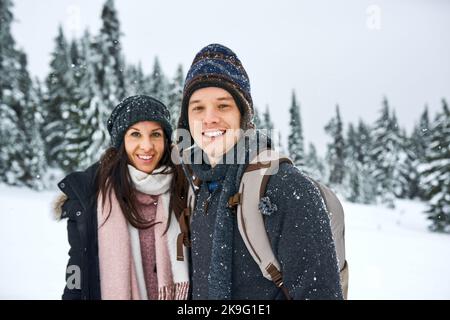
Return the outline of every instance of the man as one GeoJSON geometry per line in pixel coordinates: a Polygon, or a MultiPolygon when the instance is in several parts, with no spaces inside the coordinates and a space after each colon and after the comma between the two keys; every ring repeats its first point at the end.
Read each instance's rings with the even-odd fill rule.
{"type": "Polygon", "coordinates": [[[264,224],[273,251],[281,266],[285,292],[263,277],[239,233],[234,209],[230,207],[228,201],[239,189],[242,177],[251,159],[260,151],[255,145],[263,136],[256,134],[242,134],[252,128],[253,107],[248,76],[240,60],[230,49],[218,44],[211,44],[202,49],[196,56],[186,78],[178,127],[179,135],[182,130],[188,130],[188,140],[193,139],[196,145],[190,150],[203,152],[206,156],[202,161],[194,161],[190,166],[196,180],[200,182],[191,218],[192,299],[284,299],[286,295],[294,299],[342,299],[342,292],[339,280],[339,272],[329,219],[321,194],[314,184],[291,163],[281,163],[276,174],[270,177],[265,193],[266,205],[264,224]],[[245,137],[248,143],[242,143],[245,137]]]}

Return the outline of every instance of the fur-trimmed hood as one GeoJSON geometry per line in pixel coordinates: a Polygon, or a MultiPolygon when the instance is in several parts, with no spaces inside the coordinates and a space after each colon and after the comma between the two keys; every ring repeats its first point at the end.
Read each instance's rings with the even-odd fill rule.
{"type": "Polygon", "coordinates": [[[62,220],[62,211],[63,213],[62,207],[65,202],[68,198],[67,195],[63,194],[59,194],[54,200],[52,204],[52,212],[55,219],[59,221],[60,220],[62,220]]]}
{"type": "Polygon", "coordinates": [[[61,191],[53,201],[52,206],[53,215],[56,220],[60,220],[67,217],[71,212],[64,213],[63,208],[64,203],[69,199],[78,201],[80,208],[85,209],[91,205],[92,197],[96,192],[96,182],[95,184],[96,173],[100,163],[96,163],[84,171],[80,171],[72,172],[58,183],[58,186],[61,191]]]}

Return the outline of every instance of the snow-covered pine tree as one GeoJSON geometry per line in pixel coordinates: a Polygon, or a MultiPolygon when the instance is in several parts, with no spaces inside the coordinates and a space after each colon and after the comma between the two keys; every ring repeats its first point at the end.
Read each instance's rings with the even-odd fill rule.
{"type": "Polygon", "coordinates": [[[74,80],[77,86],[80,84],[83,66],[82,61],[80,54],[80,50],[78,41],[76,40],[72,40],[70,44],[69,54],[70,56],[71,67],[73,75],[74,80]]]}
{"type": "MultiPolygon", "coordinates": [[[[44,100],[44,90],[45,86],[39,78],[35,77],[35,79],[33,82],[33,86],[30,100],[32,101],[33,106],[32,111],[34,115],[35,124],[39,131],[35,134],[39,137],[41,141],[36,143],[40,149],[39,156],[44,163],[44,171],[48,171],[48,166],[45,151],[45,143],[44,138],[42,133],[43,127],[45,123],[44,114],[45,105],[44,100]]],[[[46,188],[47,186],[47,181],[42,181],[46,188]]]]}
{"type": "Polygon", "coordinates": [[[409,140],[409,150],[408,154],[410,158],[411,166],[410,188],[408,197],[411,198],[418,197],[421,199],[425,200],[425,194],[422,189],[420,182],[420,174],[418,169],[422,164],[426,163],[426,158],[427,150],[429,146],[430,142],[430,123],[429,118],[428,107],[426,104],[424,110],[420,118],[419,123],[415,125],[409,140]]]}
{"type": "Polygon", "coordinates": [[[392,137],[393,149],[393,153],[392,158],[396,159],[393,166],[393,178],[394,194],[397,198],[401,198],[406,196],[407,191],[409,188],[409,182],[410,178],[408,174],[410,163],[408,163],[408,157],[407,150],[405,149],[408,142],[408,139],[406,135],[402,136],[402,130],[399,126],[395,111],[393,109],[392,114],[390,121],[390,129],[392,137]]]}
{"type": "Polygon", "coordinates": [[[178,119],[179,119],[182,97],[183,92],[184,76],[183,69],[181,63],[177,69],[175,75],[173,79],[169,84],[169,89],[167,97],[167,106],[171,116],[171,124],[173,128],[177,128],[178,119]]]}
{"type": "Polygon", "coordinates": [[[95,59],[97,82],[101,90],[103,101],[111,110],[120,101],[125,98],[125,65],[122,53],[120,24],[113,0],[107,0],[104,5],[101,13],[102,25],[100,32],[96,39],[94,46],[96,50],[95,59]]]}
{"type": "Polygon", "coordinates": [[[325,183],[326,178],[325,180],[324,174],[325,170],[324,166],[323,161],[319,156],[317,152],[316,148],[312,142],[310,142],[308,148],[308,152],[305,157],[305,163],[304,170],[307,175],[320,182],[325,183]]]}
{"type": "Polygon", "coordinates": [[[95,85],[91,82],[87,82],[85,75],[86,70],[85,59],[82,41],[73,40],[70,45],[69,53],[70,65],[70,73],[66,76],[71,78],[71,83],[75,84],[69,88],[71,93],[69,100],[69,109],[64,111],[67,116],[64,120],[64,148],[59,150],[60,156],[60,166],[66,173],[86,168],[80,165],[86,158],[83,147],[84,144],[91,139],[91,136],[87,136],[83,131],[86,120],[86,116],[84,108],[87,106],[84,103],[85,99],[91,100],[90,92],[83,89],[88,85],[90,86],[89,91],[95,85]]]}
{"type": "Polygon", "coordinates": [[[329,183],[336,187],[342,185],[345,175],[345,143],[343,135],[343,127],[338,104],[336,106],[336,117],[332,118],[325,127],[325,131],[331,136],[332,142],[327,144],[327,158],[329,169],[329,183]]]}
{"type": "Polygon", "coordinates": [[[38,102],[35,107],[35,111],[36,115],[35,117],[37,125],[39,129],[39,134],[42,140],[43,146],[42,151],[44,155],[44,160],[46,163],[45,152],[45,143],[43,138],[43,134],[42,132],[45,121],[44,116],[45,112],[44,95],[45,97],[44,89],[45,91],[45,86],[38,77],[35,77],[33,84],[33,90],[32,99],[34,99],[38,102]]]}
{"type": "Polygon", "coordinates": [[[351,122],[348,127],[347,133],[347,137],[345,145],[345,155],[346,153],[345,169],[347,173],[344,181],[345,191],[345,195],[346,199],[352,202],[358,203],[362,203],[362,198],[361,181],[363,177],[361,176],[362,164],[358,159],[361,152],[361,146],[358,142],[357,132],[351,122]]]}
{"type": "Polygon", "coordinates": [[[418,124],[413,132],[413,136],[414,142],[416,146],[417,151],[417,155],[420,159],[425,160],[426,156],[426,152],[429,146],[430,142],[430,125],[428,107],[426,104],[418,124]]]}
{"type": "Polygon", "coordinates": [[[87,102],[89,105],[87,112],[90,114],[87,118],[88,124],[95,128],[93,135],[90,140],[92,144],[88,146],[87,152],[89,156],[87,159],[98,159],[103,151],[109,147],[109,135],[107,131],[106,122],[110,115],[112,110],[120,101],[124,99],[126,94],[125,85],[125,62],[122,53],[120,24],[113,0],[107,0],[103,7],[101,15],[102,25],[100,32],[91,43],[90,47],[91,55],[86,57],[87,62],[85,67],[89,68],[93,63],[95,72],[95,82],[96,86],[93,90],[101,94],[94,93],[87,102]]]}
{"type": "Polygon", "coordinates": [[[400,151],[398,165],[397,165],[400,175],[398,180],[402,189],[398,197],[412,199],[416,197],[424,199],[424,195],[420,187],[420,174],[418,169],[421,164],[425,163],[425,155],[430,142],[429,139],[429,128],[428,107],[425,105],[425,109],[421,116],[419,123],[414,126],[411,136],[408,136],[403,129],[400,137],[401,141],[399,149],[400,151]]]}
{"type": "Polygon", "coordinates": [[[149,78],[149,90],[148,88],[149,95],[159,100],[165,104],[167,104],[167,99],[168,87],[166,78],[164,74],[158,57],[155,57],[153,68],[153,70],[149,78]]]}
{"type": "Polygon", "coordinates": [[[276,149],[279,150],[277,151],[283,154],[287,154],[283,144],[282,135],[280,130],[278,129],[274,130],[278,133],[276,145],[276,149]]]}
{"type": "Polygon", "coordinates": [[[15,47],[15,41],[11,32],[11,25],[14,18],[12,11],[13,4],[11,0],[0,0],[0,78],[0,101],[4,107],[5,111],[7,106],[11,109],[10,104],[14,97],[12,94],[13,92],[13,88],[17,83],[18,72],[19,64],[17,60],[17,51],[15,47]]]}
{"type": "Polygon", "coordinates": [[[19,125],[24,134],[26,143],[23,147],[21,164],[23,168],[23,175],[20,180],[27,186],[39,190],[44,189],[44,183],[42,179],[46,170],[46,162],[44,148],[44,144],[40,132],[40,127],[42,119],[42,113],[41,109],[42,103],[40,92],[39,83],[33,84],[28,72],[27,63],[27,59],[25,53],[19,52],[20,71],[19,76],[19,85],[20,91],[24,93],[23,99],[20,100],[20,105],[21,111],[19,121],[19,125]]]}
{"type": "Polygon", "coordinates": [[[268,137],[271,141],[273,147],[279,152],[284,152],[280,147],[281,146],[280,135],[278,138],[280,139],[274,139],[273,135],[276,133],[273,129],[273,125],[270,114],[269,108],[267,105],[265,111],[261,116],[259,109],[254,105],[254,110],[253,123],[256,130],[268,137]]]}
{"type": "Polygon", "coordinates": [[[292,95],[291,105],[289,110],[290,116],[290,123],[288,139],[288,145],[289,157],[293,160],[294,164],[300,168],[304,165],[304,143],[300,110],[300,106],[301,105],[297,104],[295,92],[293,90],[292,95]]]}
{"type": "Polygon", "coordinates": [[[270,108],[267,104],[264,113],[263,111],[261,122],[261,127],[260,132],[261,132],[268,137],[275,148],[276,148],[277,139],[274,136],[276,133],[270,112],[270,108]]]}
{"type": "MultiPolygon", "coordinates": [[[[2,101],[0,103],[0,181],[4,182],[11,185],[22,185],[21,178],[24,174],[21,162],[21,154],[23,150],[22,146],[25,144],[25,140],[24,133],[18,129],[19,118],[12,108],[2,101]]],[[[7,96],[8,94],[3,95],[7,96]]]]}
{"type": "Polygon", "coordinates": [[[260,116],[258,108],[255,105],[254,110],[254,115],[253,122],[255,126],[255,128],[259,130],[263,129],[262,126],[261,116],[260,116]]]}
{"type": "Polygon", "coordinates": [[[258,112],[257,119],[258,122],[259,120],[259,125],[255,124],[256,128],[263,134],[270,138],[274,131],[273,130],[274,126],[272,121],[271,119],[270,110],[268,105],[266,105],[266,108],[261,117],[258,112]]]}
{"type": "Polygon", "coordinates": [[[146,90],[145,77],[143,72],[141,63],[139,62],[137,66],[133,65],[129,65],[126,69],[125,84],[126,82],[126,96],[130,96],[140,94],[146,94],[146,90]]]}
{"type": "Polygon", "coordinates": [[[416,163],[417,157],[415,147],[412,138],[408,136],[405,129],[402,129],[400,136],[399,155],[399,159],[396,167],[398,171],[397,183],[399,190],[396,191],[396,196],[399,198],[406,198],[411,199],[415,197],[415,194],[417,194],[419,182],[419,176],[416,163]]]}
{"type": "Polygon", "coordinates": [[[270,136],[271,133],[274,128],[274,125],[271,119],[270,110],[269,105],[266,105],[266,108],[264,112],[262,117],[261,128],[265,130],[266,135],[270,136]]]}
{"type": "Polygon", "coordinates": [[[72,65],[69,52],[69,47],[61,26],[60,25],[55,42],[55,46],[50,64],[50,72],[46,80],[47,93],[44,98],[45,108],[44,112],[45,124],[43,128],[43,136],[46,148],[46,158],[50,166],[60,168],[72,168],[72,161],[66,157],[65,151],[68,143],[66,133],[71,121],[75,120],[71,117],[77,108],[75,94],[76,83],[73,74],[72,65]]]}
{"type": "Polygon", "coordinates": [[[26,60],[24,54],[20,51],[16,49],[16,44],[11,32],[11,24],[14,19],[12,11],[13,3],[9,0],[0,0],[0,112],[0,180],[11,185],[23,185],[28,179],[29,172],[25,166],[24,153],[29,143],[23,130],[23,117],[27,112],[26,100],[28,99],[30,83],[29,77],[26,67],[26,60]]]}
{"type": "Polygon", "coordinates": [[[357,153],[354,157],[360,165],[360,175],[361,179],[358,179],[360,189],[359,196],[360,201],[365,204],[372,204],[376,202],[376,189],[375,180],[372,174],[374,166],[371,157],[370,153],[373,147],[373,141],[371,135],[371,130],[370,126],[365,123],[360,119],[358,125],[356,132],[356,138],[357,140],[356,145],[358,146],[357,153]]]}
{"type": "Polygon", "coordinates": [[[109,137],[106,127],[106,123],[111,111],[109,106],[102,101],[102,94],[101,89],[97,83],[94,52],[93,41],[88,31],[85,32],[80,42],[80,53],[82,69],[81,77],[81,81],[76,91],[80,113],[78,149],[79,157],[78,165],[80,169],[86,168],[93,163],[99,160],[102,153],[108,147],[109,137]]]}
{"type": "Polygon", "coordinates": [[[355,170],[353,170],[348,172],[345,179],[349,181],[344,184],[348,184],[348,187],[345,188],[346,194],[346,199],[351,202],[357,203],[361,203],[361,193],[360,195],[361,187],[361,181],[360,177],[361,177],[360,173],[355,170]]]}
{"type": "MultiPolygon", "coordinates": [[[[70,108],[67,112],[68,116],[64,122],[65,127],[64,148],[60,151],[62,160],[60,166],[66,173],[87,168],[82,163],[89,159],[86,154],[86,145],[91,143],[93,128],[86,128],[87,117],[86,110],[89,104],[85,102],[92,99],[92,91],[95,86],[95,76],[90,82],[86,75],[87,69],[93,70],[93,63],[89,68],[86,64],[86,53],[84,49],[85,34],[80,41],[72,40],[69,51],[70,61],[70,67],[72,80],[75,85],[70,91],[72,92],[71,99],[70,108]]],[[[100,92],[96,93],[101,96],[100,92]]],[[[88,42],[90,46],[90,40],[88,42]]]]}
{"type": "Polygon", "coordinates": [[[373,176],[375,180],[376,188],[376,194],[380,202],[390,207],[394,207],[395,189],[395,185],[394,176],[398,159],[397,148],[398,142],[394,131],[393,133],[394,125],[390,114],[390,110],[387,98],[385,97],[382,103],[381,115],[376,121],[372,132],[373,136],[373,148],[370,154],[373,162],[373,176]]]}
{"type": "Polygon", "coordinates": [[[430,126],[430,142],[425,157],[426,163],[420,166],[419,170],[422,176],[422,183],[425,194],[428,200],[428,207],[427,211],[428,217],[432,222],[430,229],[439,232],[450,232],[450,111],[447,102],[443,98],[442,103],[442,111],[437,114],[435,120],[430,126]]]}

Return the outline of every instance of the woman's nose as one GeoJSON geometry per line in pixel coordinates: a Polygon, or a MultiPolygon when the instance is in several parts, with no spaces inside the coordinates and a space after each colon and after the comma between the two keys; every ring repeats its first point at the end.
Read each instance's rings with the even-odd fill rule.
{"type": "Polygon", "coordinates": [[[145,137],[141,140],[140,145],[140,149],[141,149],[146,152],[152,150],[154,148],[154,144],[153,143],[149,137],[145,137]]]}

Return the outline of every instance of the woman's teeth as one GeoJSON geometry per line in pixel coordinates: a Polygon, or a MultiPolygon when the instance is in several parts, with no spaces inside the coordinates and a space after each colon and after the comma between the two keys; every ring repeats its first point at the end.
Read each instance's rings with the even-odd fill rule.
{"type": "Polygon", "coordinates": [[[143,160],[149,160],[153,158],[153,156],[150,156],[138,155],[138,159],[139,158],[143,160]]]}

